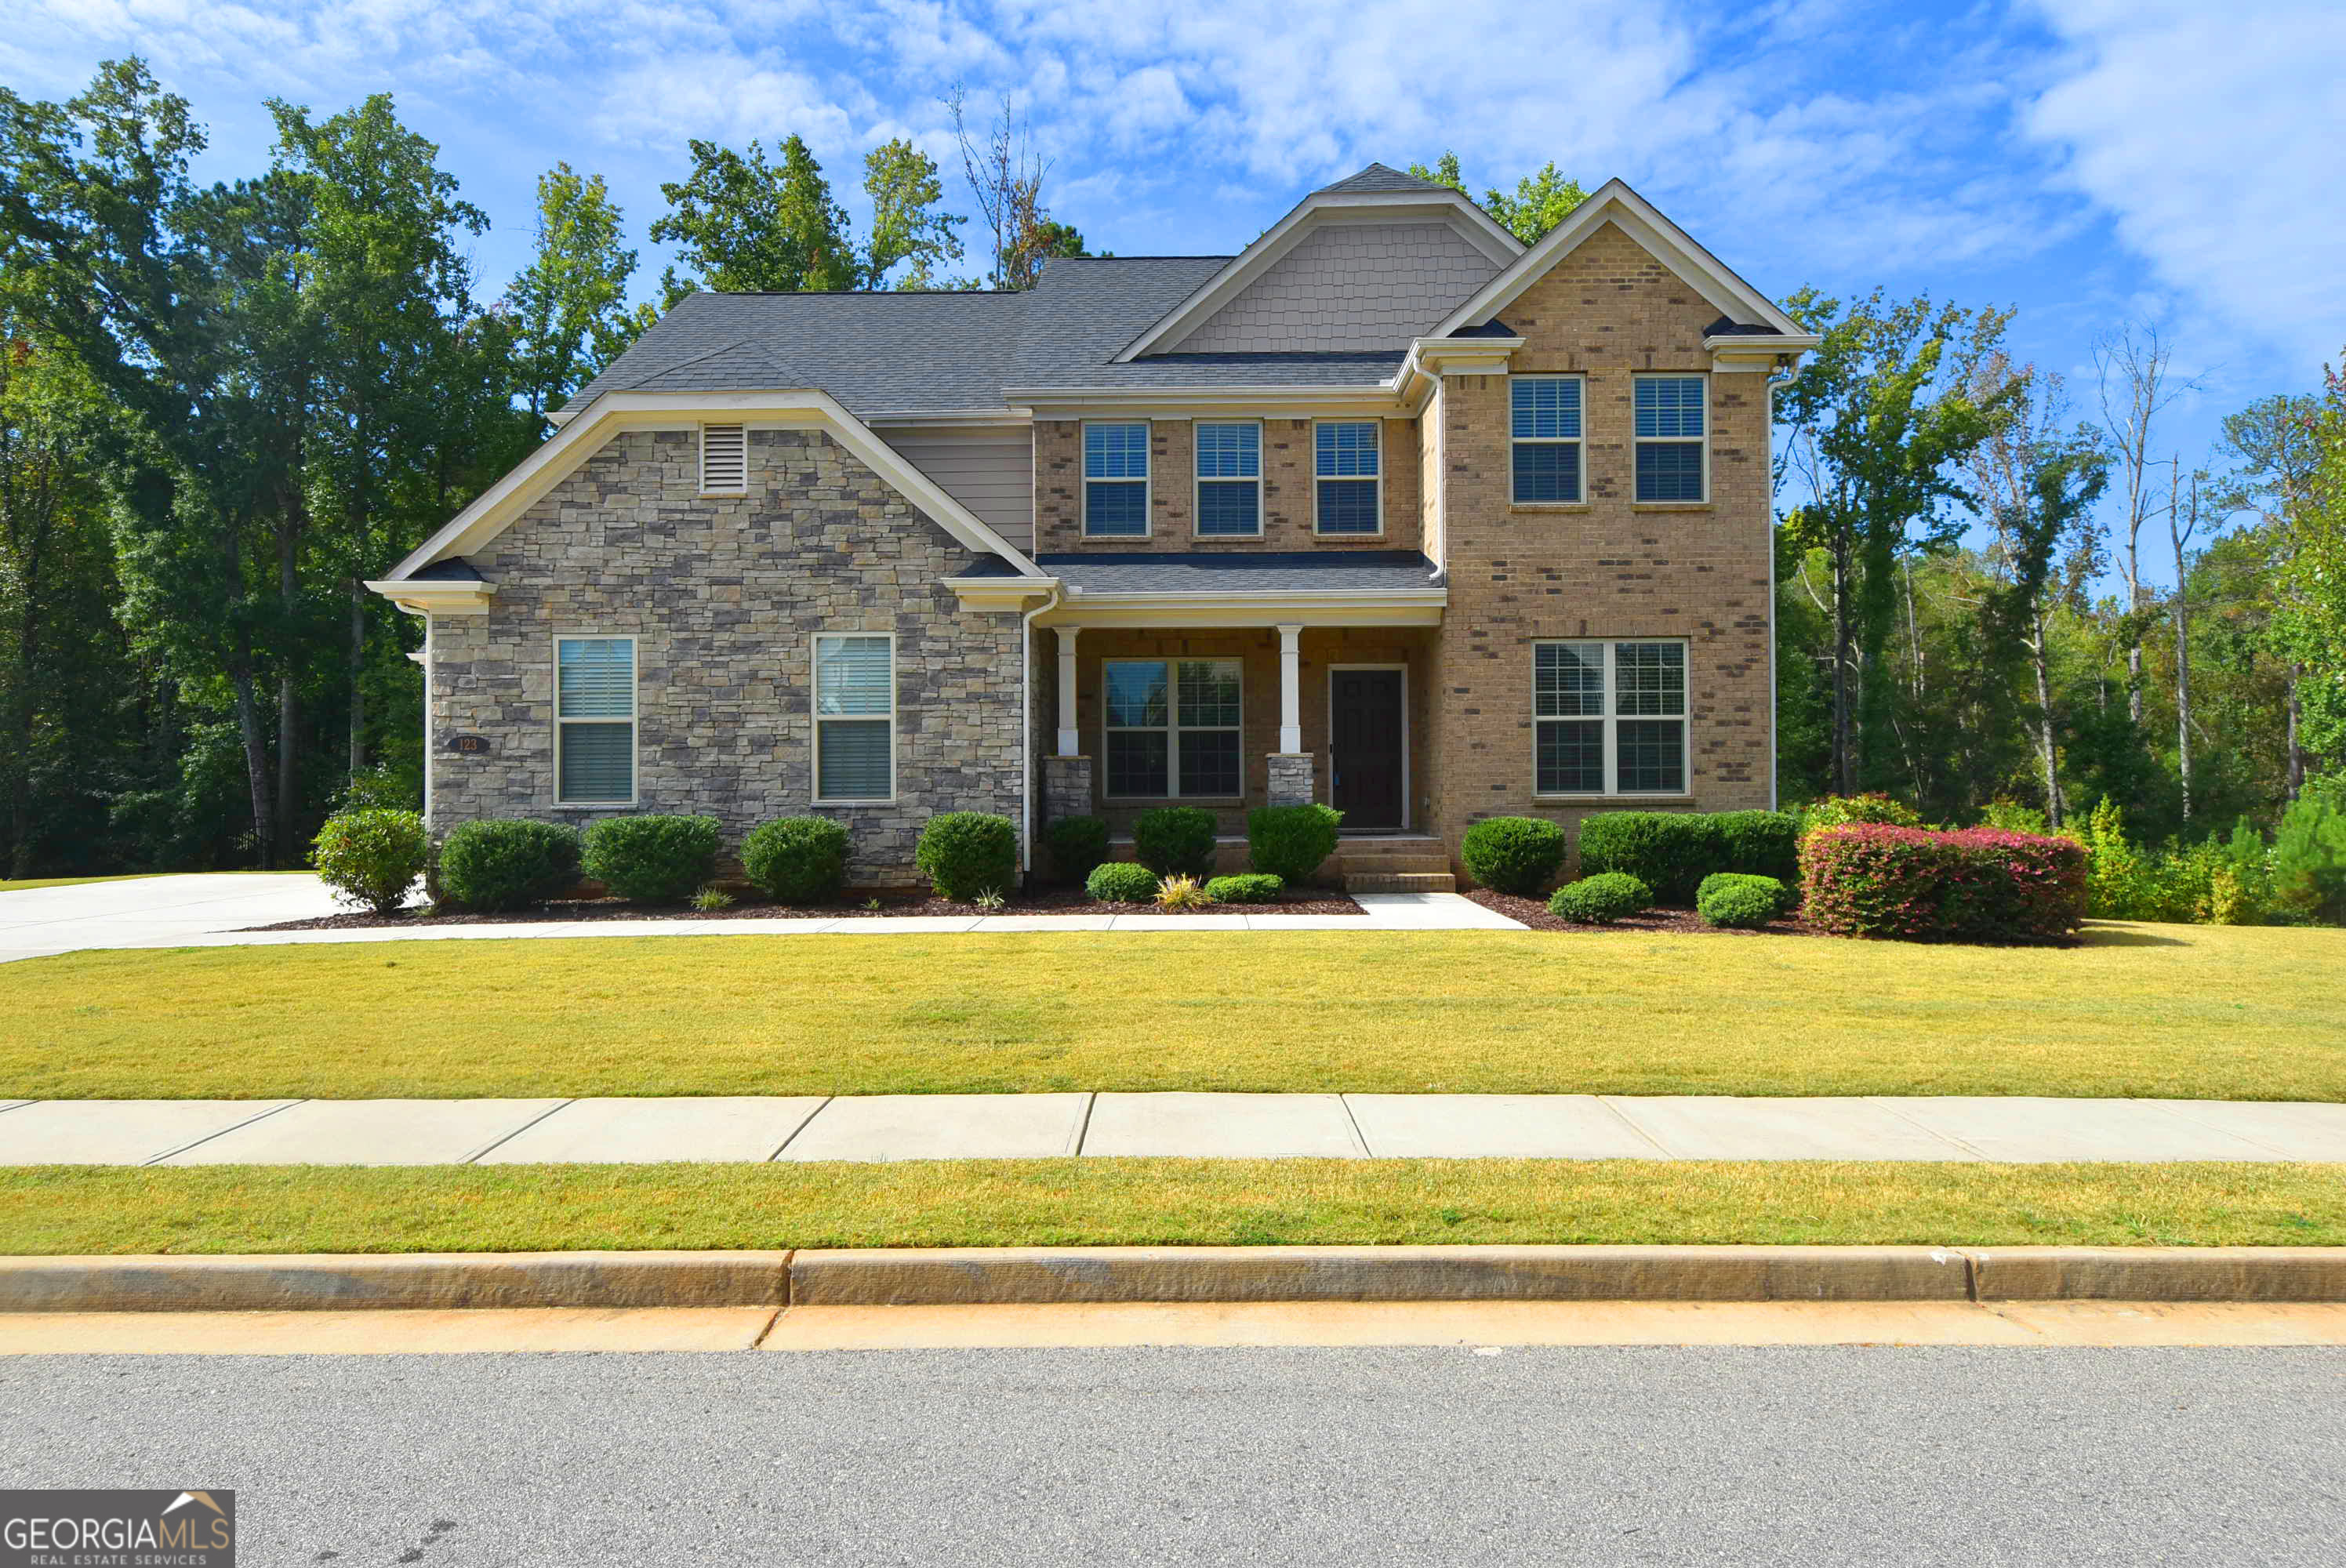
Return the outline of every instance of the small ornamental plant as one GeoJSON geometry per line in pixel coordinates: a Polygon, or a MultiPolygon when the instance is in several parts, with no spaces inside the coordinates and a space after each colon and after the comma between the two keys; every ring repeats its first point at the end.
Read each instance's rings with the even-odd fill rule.
{"type": "Polygon", "coordinates": [[[1154,895],[1158,908],[1170,911],[1188,911],[1204,909],[1209,901],[1204,888],[1196,877],[1176,875],[1164,878],[1154,895]]]}
{"type": "Polygon", "coordinates": [[[796,816],[764,823],[750,834],[742,845],[741,860],[750,881],[777,901],[787,904],[816,904],[835,901],[843,888],[852,840],[847,827],[833,820],[818,816],[796,816]]]}
{"type": "Polygon", "coordinates": [[[1086,892],[1094,901],[1112,903],[1130,903],[1148,902],[1156,895],[1158,877],[1145,866],[1127,861],[1107,861],[1095,868],[1086,880],[1086,892]]]}
{"type": "Polygon", "coordinates": [[[409,889],[430,863],[431,847],[422,816],[412,810],[374,808],[342,810],[327,819],[313,842],[312,861],[321,880],[342,901],[386,916],[399,911],[409,889]]]}
{"type": "Polygon", "coordinates": [[[1549,900],[1549,913],[1580,923],[1608,924],[1652,907],[1653,892],[1642,880],[1625,872],[1601,872],[1558,887],[1549,900]]]}
{"type": "Polygon", "coordinates": [[[1045,830],[1054,875],[1060,882],[1081,886],[1095,868],[1109,859],[1110,826],[1103,818],[1086,815],[1064,817],[1052,820],[1045,830]]]}
{"type": "Polygon", "coordinates": [[[586,832],[582,868],[587,877],[601,883],[615,896],[632,902],[657,904],[680,903],[709,881],[714,870],[721,830],[718,819],[708,816],[645,814],[604,819],[593,824],[586,832]]]}
{"type": "Polygon", "coordinates": [[[1982,828],[1943,832],[1880,824],[1858,824],[1814,830],[1801,841],[1802,903],[1806,918],[1819,929],[1843,935],[1922,941],[2022,942],[2055,940],[2076,931],[2086,914],[2086,850],[2072,840],[1982,828]]]}
{"type": "Polygon", "coordinates": [[[1314,803],[1256,809],[1248,817],[1250,863],[1255,872],[1271,875],[1289,884],[1309,883],[1337,845],[1342,813],[1324,805],[1314,803]]]}
{"type": "Polygon", "coordinates": [[[460,823],[450,831],[441,847],[437,872],[438,892],[459,909],[493,912],[526,909],[568,890],[578,881],[583,851],[581,834],[571,825],[524,820],[483,820],[460,823]]]}
{"type": "Polygon", "coordinates": [[[1219,904],[1263,903],[1275,902],[1280,898],[1284,886],[1281,877],[1267,873],[1254,872],[1215,877],[1205,884],[1205,892],[1209,901],[1219,904]]]}
{"type": "Polygon", "coordinates": [[[1729,872],[1709,875],[1699,884],[1695,901],[1698,916],[1710,926],[1735,929],[1758,929],[1768,925],[1783,909],[1790,894],[1782,882],[1774,877],[1729,872]]]}
{"type": "Polygon", "coordinates": [[[1460,856],[1474,881],[1501,892],[1534,897],[1547,887],[1564,862],[1566,846],[1564,830],[1550,820],[1517,817],[1494,817],[1474,824],[1463,837],[1460,856]]]}
{"type": "Polygon", "coordinates": [[[915,847],[915,863],[930,880],[938,897],[952,902],[970,902],[987,889],[1001,890],[1015,885],[1017,875],[1017,826],[1005,815],[965,811],[939,813],[928,819],[915,847]]]}
{"type": "Polygon", "coordinates": [[[1165,807],[1144,811],[1134,821],[1135,859],[1161,876],[1179,874],[1201,879],[1212,872],[1219,823],[1213,811],[1193,807],[1165,807]]]}

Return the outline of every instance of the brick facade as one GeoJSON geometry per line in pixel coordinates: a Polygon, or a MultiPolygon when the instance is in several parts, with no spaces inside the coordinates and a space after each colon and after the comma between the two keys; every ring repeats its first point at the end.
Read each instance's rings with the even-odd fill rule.
{"type": "Polygon", "coordinates": [[[967,565],[972,555],[823,433],[751,430],[749,493],[741,497],[698,495],[697,438],[688,430],[618,433],[474,559],[495,589],[489,615],[434,617],[429,682],[432,735],[481,734],[491,743],[485,755],[430,754],[433,830],[472,818],[529,817],[586,824],[611,810],[556,807],[553,750],[554,638],[559,634],[637,636],[638,803],[630,811],[714,814],[723,822],[727,853],[760,821],[816,810],[846,822],[854,839],[850,880],[860,886],[913,882],[913,843],[930,813],[951,809],[1020,814],[1022,719],[1018,616],[964,612],[943,579],[967,565]],[[896,800],[888,806],[811,807],[811,638],[827,631],[893,631],[897,640],[896,800]]]}

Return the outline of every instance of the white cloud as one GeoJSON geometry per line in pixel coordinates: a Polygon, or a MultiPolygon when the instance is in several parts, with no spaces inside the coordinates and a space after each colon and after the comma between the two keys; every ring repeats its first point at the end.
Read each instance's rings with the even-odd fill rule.
{"type": "Polygon", "coordinates": [[[2346,175],[2346,12],[2332,0],[2261,0],[2250,6],[2215,7],[2188,0],[2038,0],[2047,21],[2068,46],[2060,77],[2037,96],[2026,117],[2030,130],[2066,154],[2059,176],[2111,213],[2117,233],[2195,316],[2203,312],[2289,357],[2289,370],[2300,374],[2346,337],[2346,212],[2338,200],[2346,175]]]}

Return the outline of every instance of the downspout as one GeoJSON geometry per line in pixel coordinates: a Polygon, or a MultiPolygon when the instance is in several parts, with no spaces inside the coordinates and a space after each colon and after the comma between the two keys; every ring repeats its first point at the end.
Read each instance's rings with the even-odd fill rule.
{"type": "Polygon", "coordinates": [[[1041,615],[1057,607],[1062,601],[1062,588],[1055,581],[1046,600],[1034,610],[1023,615],[1021,626],[1022,693],[1022,799],[1020,836],[1022,871],[1031,879],[1033,868],[1032,841],[1033,798],[1032,697],[1031,686],[1032,673],[1031,642],[1033,623],[1041,615]]]}
{"type": "Polygon", "coordinates": [[[1774,581],[1773,470],[1772,466],[1773,408],[1776,387],[1771,374],[1765,383],[1765,407],[1766,427],[1763,456],[1770,484],[1764,513],[1767,574],[1769,705],[1770,718],[1769,737],[1770,811],[1780,810],[1779,759],[1780,751],[1780,708],[1777,668],[1777,644],[1778,587],[1774,581]]]}

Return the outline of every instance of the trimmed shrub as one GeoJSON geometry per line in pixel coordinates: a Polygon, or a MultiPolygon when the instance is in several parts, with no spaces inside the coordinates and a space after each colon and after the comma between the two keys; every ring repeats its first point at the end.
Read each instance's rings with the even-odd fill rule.
{"type": "Polygon", "coordinates": [[[1707,876],[1698,887],[1695,906],[1701,918],[1711,926],[1754,929],[1766,926],[1789,902],[1789,891],[1781,881],[1770,876],[1728,872],[1707,876]]]}
{"type": "Polygon", "coordinates": [[[1661,902],[1680,907],[1693,902],[1703,878],[1722,871],[1767,876],[1788,881],[1798,874],[1799,820],[1790,814],[1757,810],[1718,813],[1624,811],[1599,813],[1582,821],[1579,837],[1580,871],[1586,875],[1621,871],[1646,881],[1661,902]]]}
{"type": "Polygon", "coordinates": [[[451,830],[440,847],[435,879],[441,893],[459,907],[480,911],[507,911],[530,907],[570,888],[578,880],[582,857],[582,837],[573,826],[525,820],[486,820],[463,822],[451,830]]]}
{"type": "Polygon", "coordinates": [[[1008,816],[976,812],[945,812],[930,817],[915,848],[915,864],[930,880],[939,898],[964,903],[989,891],[1006,893],[1015,887],[1017,871],[1016,826],[1008,816]]]}
{"type": "Polygon", "coordinates": [[[1093,816],[1073,816],[1055,820],[1046,826],[1046,836],[1055,876],[1065,883],[1082,885],[1092,871],[1108,859],[1110,832],[1107,820],[1093,816]]]}
{"type": "Polygon", "coordinates": [[[1796,814],[1801,835],[1824,828],[1868,823],[1918,828],[1923,824],[1918,811],[1893,798],[1878,791],[1846,797],[1827,796],[1799,809],[1796,814]]]}
{"type": "Polygon", "coordinates": [[[1257,809],[1248,815],[1250,863],[1255,872],[1271,875],[1288,884],[1307,884],[1313,879],[1321,864],[1336,847],[1342,813],[1324,805],[1314,803],[1257,809]]]}
{"type": "Polygon", "coordinates": [[[421,814],[408,809],[360,809],[342,810],[328,818],[313,841],[311,860],[321,879],[343,901],[366,907],[378,914],[393,914],[403,904],[407,891],[430,862],[430,844],[421,814]]]}
{"type": "Polygon", "coordinates": [[[613,894],[632,902],[671,903],[684,901],[712,876],[719,841],[720,826],[716,817],[648,814],[603,819],[590,826],[585,834],[582,870],[613,894]]]}
{"type": "Polygon", "coordinates": [[[830,818],[808,815],[780,819],[757,827],[744,840],[740,856],[749,881],[776,901],[787,904],[811,904],[835,901],[842,891],[852,840],[846,826],[830,818]]]}
{"type": "Polygon", "coordinates": [[[1265,903],[1278,901],[1285,884],[1280,875],[1254,872],[1215,877],[1206,883],[1206,897],[1213,903],[1265,903]]]}
{"type": "Polygon", "coordinates": [[[1146,867],[1134,862],[1107,861],[1095,868],[1086,879],[1086,891],[1094,901],[1122,903],[1148,902],[1153,899],[1158,886],[1158,877],[1146,867]]]}
{"type": "Polygon", "coordinates": [[[1460,856],[1474,882],[1504,892],[1534,897],[1547,887],[1563,863],[1566,847],[1564,830],[1553,821],[1519,817],[1494,817],[1474,824],[1462,839],[1460,856]]]}
{"type": "Polygon", "coordinates": [[[1560,886],[1548,900],[1549,913],[1582,923],[1608,924],[1653,906],[1652,891],[1641,879],[1625,872],[1603,872],[1560,886]]]}
{"type": "Polygon", "coordinates": [[[1803,840],[1801,850],[1805,913],[1820,928],[1839,934],[1912,940],[2045,940],[2072,932],[2085,917],[2086,894],[2086,850],[2076,840],[1984,829],[1933,831],[1877,824],[1861,824],[1815,830],[1803,840]]]}
{"type": "Polygon", "coordinates": [[[1137,860],[1162,877],[1171,875],[1207,876],[1212,871],[1218,825],[1214,812],[1201,808],[1167,807],[1143,811],[1135,821],[1134,837],[1137,860]]]}

